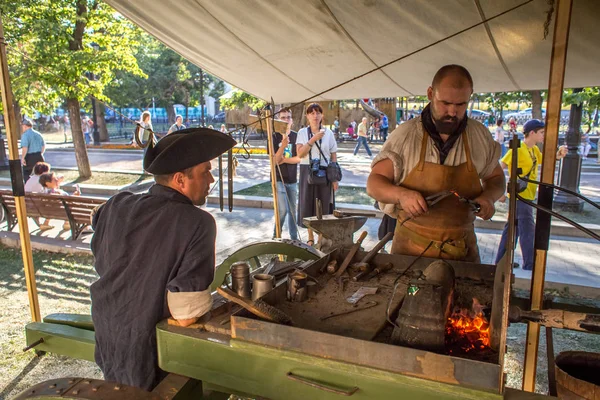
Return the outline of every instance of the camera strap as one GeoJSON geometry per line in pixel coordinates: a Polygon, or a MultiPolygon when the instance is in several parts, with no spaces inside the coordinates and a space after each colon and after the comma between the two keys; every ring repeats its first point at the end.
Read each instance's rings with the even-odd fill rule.
{"type": "MultiPolygon", "coordinates": [[[[319,151],[319,159],[323,158],[324,159],[326,164],[328,164],[328,160],[327,159],[323,153],[320,146],[319,147],[319,143],[322,143],[322,139],[321,138],[318,142],[314,142],[317,147],[319,151]]],[[[309,125],[307,128],[308,135],[308,139],[312,138],[313,135],[311,129],[309,125]]],[[[311,160],[312,158],[312,146],[309,150],[309,156],[311,160]]]]}

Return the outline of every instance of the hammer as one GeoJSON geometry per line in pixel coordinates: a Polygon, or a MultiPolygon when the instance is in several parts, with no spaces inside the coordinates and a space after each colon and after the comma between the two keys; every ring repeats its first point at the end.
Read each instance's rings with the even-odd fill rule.
{"type": "Polygon", "coordinates": [[[371,213],[351,212],[345,212],[337,210],[333,210],[333,215],[337,218],[349,217],[354,216],[372,217],[376,217],[376,213],[371,213]]]}
{"type": "Polygon", "coordinates": [[[364,257],[361,261],[352,265],[355,268],[364,269],[364,271],[360,272],[351,279],[356,282],[364,276],[370,273],[371,269],[369,265],[370,262],[379,251],[386,245],[389,240],[391,240],[394,234],[393,232],[388,232],[364,257]]]}

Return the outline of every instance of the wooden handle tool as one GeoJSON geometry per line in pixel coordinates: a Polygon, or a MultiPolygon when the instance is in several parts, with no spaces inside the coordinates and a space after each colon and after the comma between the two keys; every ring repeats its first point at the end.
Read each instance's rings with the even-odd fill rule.
{"type": "Polygon", "coordinates": [[[351,248],[349,252],[344,260],[342,264],[334,276],[339,279],[345,271],[360,248],[362,243],[367,235],[367,231],[363,231],[355,244],[351,248]]]}

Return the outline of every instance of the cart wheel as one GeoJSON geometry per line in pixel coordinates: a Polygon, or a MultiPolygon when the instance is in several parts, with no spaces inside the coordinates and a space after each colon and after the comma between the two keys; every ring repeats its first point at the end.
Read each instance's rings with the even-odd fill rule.
{"type": "Polygon", "coordinates": [[[232,264],[239,261],[249,261],[252,270],[261,267],[260,256],[275,256],[282,255],[288,260],[300,260],[304,261],[311,260],[315,260],[325,255],[312,247],[297,241],[287,240],[269,240],[267,241],[257,242],[243,247],[236,251],[224,260],[215,270],[215,276],[210,288],[213,291],[223,283],[226,274],[229,270],[232,264]]]}

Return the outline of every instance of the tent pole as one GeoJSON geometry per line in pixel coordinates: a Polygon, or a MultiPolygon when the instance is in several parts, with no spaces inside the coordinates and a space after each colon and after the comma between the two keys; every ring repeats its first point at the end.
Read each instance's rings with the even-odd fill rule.
{"type": "Polygon", "coordinates": [[[273,145],[273,139],[272,135],[273,131],[273,126],[271,116],[273,112],[269,107],[265,111],[267,130],[267,137],[269,157],[270,162],[271,182],[273,197],[274,206],[275,226],[275,238],[281,238],[281,228],[279,214],[278,192],[277,190],[275,153],[273,145]]]}
{"type": "MultiPolygon", "coordinates": [[[[572,4],[572,0],[558,0],[555,13],[555,21],[550,69],[545,134],[543,150],[543,161],[540,182],[547,183],[554,183],[556,160],[556,150],[558,146],[558,135],[563,92],[572,4]]],[[[543,305],[544,286],[547,258],[550,238],[551,216],[538,211],[536,221],[534,268],[533,266],[531,289],[531,310],[541,310],[543,305]]],[[[528,322],[527,339],[525,351],[522,389],[534,393],[538,353],[540,328],[539,324],[528,322]]],[[[538,190],[538,203],[552,210],[553,190],[540,186],[538,190]]]]}
{"type": "Polygon", "coordinates": [[[41,321],[40,311],[36,285],[30,238],[24,196],[24,187],[21,164],[18,150],[17,137],[17,131],[18,127],[14,111],[13,95],[11,87],[6,54],[5,38],[2,23],[2,17],[0,14],[0,91],[2,94],[2,100],[4,112],[4,117],[9,153],[9,161],[13,193],[15,199],[15,203],[18,221],[22,254],[26,284],[32,321],[37,322],[41,321]]]}

